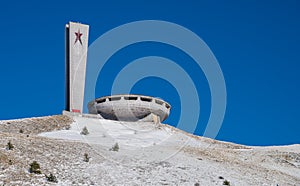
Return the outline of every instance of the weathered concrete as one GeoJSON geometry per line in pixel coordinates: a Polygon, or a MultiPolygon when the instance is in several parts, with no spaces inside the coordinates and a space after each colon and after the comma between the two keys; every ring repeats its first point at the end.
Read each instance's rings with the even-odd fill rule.
{"type": "Polygon", "coordinates": [[[66,65],[67,93],[66,97],[67,101],[66,109],[72,112],[77,112],[82,113],[83,108],[84,94],[85,83],[86,71],[87,51],[88,47],[88,38],[89,26],[83,24],[70,22],[70,23],[66,25],[66,65]]]}
{"type": "Polygon", "coordinates": [[[125,94],[123,95],[117,95],[102,97],[97,99],[90,102],[88,106],[89,112],[91,114],[100,114],[103,118],[107,119],[125,121],[136,121],[140,120],[147,121],[154,121],[157,123],[166,119],[169,115],[171,107],[170,104],[161,99],[147,96],[139,95],[131,95],[125,94]]]}
{"type": "Polygon", "coordinates": [[[71,117],[77,116],[78,117],[92,118],[99,119],[105,119],[99,114],[92,114],[80,113],[72,112],[64,110],[63,109],[62,115],[68,116],[71,117]]]}

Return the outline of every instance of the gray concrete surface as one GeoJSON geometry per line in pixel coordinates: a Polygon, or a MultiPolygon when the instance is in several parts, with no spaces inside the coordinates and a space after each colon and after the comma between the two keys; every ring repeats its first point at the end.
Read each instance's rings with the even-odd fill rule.
{"type": "Polygon", "coordinates": [[[170,104],[161,99],[148,96],[140,95],[132,95],[125,94],[123,95],[117,95],[102,97],[97,99],[90,102],[88,106],[89,112],[91,114],[100,114],[103,118],[112,120],[127,121],[137,121],[141,120],[146,121],[153,121],[156,123],[158,123],[165,120],[169,115],[171,107],[170,104]]]}
{"type": "Polygon", "coordinates": [[[69,89],[69,108],[71,112],[77,112],[82,113],[83,109],[84,93],[85,84],[86,70],[87,55],[88,43],[88,38],[89,26],[83,24],[70,22],[66,27],[68,27],[69,33],[69,39],[68,43],[69,51],[69,89]]]}

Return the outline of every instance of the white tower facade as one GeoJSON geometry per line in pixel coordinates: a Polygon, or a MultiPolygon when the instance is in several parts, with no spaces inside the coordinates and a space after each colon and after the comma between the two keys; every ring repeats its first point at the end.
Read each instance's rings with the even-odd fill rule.
{"type": "Polygon", "coordinates": [[[72,112],[81,113],[83,112],[84,93],[86,74],[87,52],[88,46],[88,42],[89,26],[84,24],[70,22],[66,26],[66,85],[66,106],[65,110],[72,112]]]}

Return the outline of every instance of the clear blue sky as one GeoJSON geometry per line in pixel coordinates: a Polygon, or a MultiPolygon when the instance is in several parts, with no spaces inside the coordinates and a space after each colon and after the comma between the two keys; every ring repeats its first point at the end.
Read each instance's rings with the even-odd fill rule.
{"type": "MultiPolygon", "coordinates": [[[[65,97],[64,70],[64,26],[69,21],[75,21],[90,24],[90,33],[89,44],[102,34],[115,27],[129,22],[149,19],[170,21],[183,26],[198,34],[208,45],[218,60],[225,78],[227,90],[227,108],[225,118],[217,139],[250,145],[274,145],[300,143],[300,54],[300,4],[298,0],[280,1],[207,1],[203,2],[195,1],[131,1],[96,1],[92,2],[80,1],[21,1],[17,2],[7,1],[1,3],[0,9],[1,21],[0,26],[1,30],[0,49],[1,53],[0,64],[0,119],[7,119],[58,114],[64,109],[65,97]]],[[[153,43],[141,43],[123,49],[114,55],[106,67],[107,82],[98,84],[96,94],[102,96],[109,93],[106,88],[110,86],[111,81],[109,77],[118,72],[116,62],[127,63],[134,59],[153,54],[180,61],[189,61],[189,57],[174,48],[153,43]]],[[[162,79],[156,78],[148,78],[138,82],[133,89],[133,93],[141,93],[161,97],[171,103],[173,107],[172,113],[167,123],[173,124],[178,121],[179,105],[178,95],[173,87],[162,79]],[[154,90],[154,86],[164,86],[164,91],[154,90]]],[[[204,76],[200,74],[199,78],[202,83],[201,88],[201,119],[195,134],[202,134],[210,112],[210,98],[207,84],[204,76]]],[[[193,75],[193,67],[185,67],[193,75]]]]}

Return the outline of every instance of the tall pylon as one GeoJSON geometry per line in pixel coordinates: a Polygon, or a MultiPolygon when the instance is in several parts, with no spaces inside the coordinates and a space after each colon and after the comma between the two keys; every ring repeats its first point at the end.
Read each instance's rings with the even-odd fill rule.
{"type": "Polygon", "coordinates": [[[66,106],[65,110],[71,112],[82,113],[83,109],[84,95],[85,82],[86,76],[86,70],[87,56],[88,44],[89,26],[84,24],[79,23],[69,22],[65,28],[65,34],[66,41],[65,45],[66,51],[66,106]]]}

